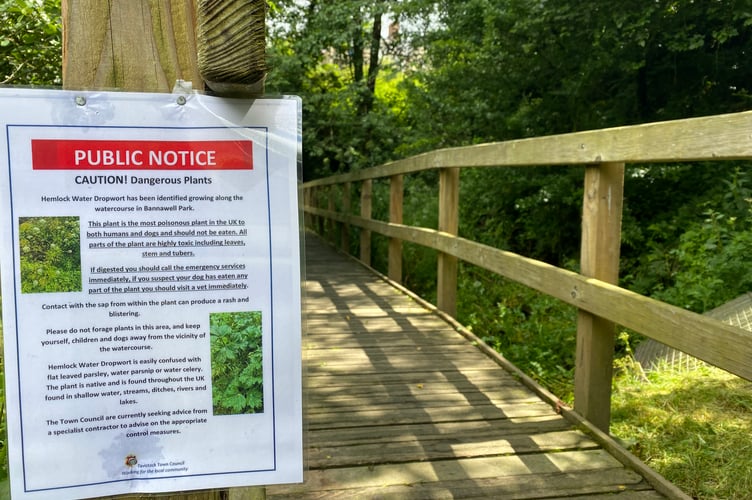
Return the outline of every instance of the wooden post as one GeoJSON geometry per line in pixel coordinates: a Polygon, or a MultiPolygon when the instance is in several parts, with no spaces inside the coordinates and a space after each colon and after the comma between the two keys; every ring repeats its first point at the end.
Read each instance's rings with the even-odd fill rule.
{"type": "MultiPolygon", "coordinates": [[[[113,1],[91,0],[62,0],[63,45],[63,87],[72,90],[97,89],[115,89],[140,92],[171,92],[177,80],[191,81],[194,89],[203,90],[203,82],[197,61],[196,22],[197,13],[195,0],[170,1],[141,0],[113,1]]],[[[175,500],[265,499],[265,487],[226,489],[150,495],[139,494],[117,497],[127,499],[157,498],[175,500]]],[[[253,6],[265,5],[264,0],[237,0],[253,6]]]]}
{"type": "MultiPolygon", "coordinates": [[[[403,201],[404,183],[402,175],[395,175],[390,178],[390,223],[402,224],[403,220],[403,201]]],[[[388,278],[400,284],[402,280],[402,240],[395,238],[390,238],[389,242],[388,265],[388,278]]]]}
{"type": "MultiPolygon", "coordinates": [[[[325,221],[322,215],[315,215],[315,229],[316,233],[323,237],[325,236],[325,221]]],[[[320,203],[321,192],[322,188],[319,186],[317,186],[312,189],[312,196],[313,206],[317,208],[321,208],[320,203]]]]}
{"type": "MultiPolygon", "coordinates": [[[[581,274],[614,284],[618,282],[625,163],[605,163],[598,166],[586,167],[583,208],[581,254],[581,274]]],[[[608,434],[610,422],[610,406],[615,336],[615,325],[611,322],[580,310],[578,317],[575,377],[575,410],[600,429],[608,434]]]]}
{"type": "Polygon", "coordinates": [[[265,0],[197,0],[198,4],[197,26],[198,38],[198,66],[203,79],[211,90],[222,96],[232,96],[249,97],[263,94],[266,73],[265,46],[265,21],[267,5],[265,0]]]}
{"type": "MultiPolygon", "coordinates": [[[[345,215],[350,215],[351,211],[351,182],[346,182],[343,187],[342,196],[342,210],[345,215]]],[[[348,254],[350,254],[350,224],[345,222],[341,226],[341,249],[348,254]]]]}
{"type": "MultiPolygon", "coordinates": [[[[328,218],[325,225],[326,237],[332,244],[336,244],[336,229],[337,225],[334,219],[328,218]]],[[[328,211],[333,212],[335,211],[335,185],[330,185],[327,190],[327,207],[328,211]]]]}
{"type": "Polygon", "coordinates": [[[63,86],[67,89],[77,90],[88,89],[115,89],[146,92],[170,92],[178,79],[192,81],[195,88],[203,88],[202,82],[196,62],[195,11],[193,1],[171,2],[159,2],[144,0],[105,2],[98,0],[62,0],[63,41],[63,86]]]}
{"type": "MultiPolygon", "coordinates": [[[[311,206],[311,196],[312,188],[303,188],[303,204],[305,208],[311,206]]],[[[304,212],[304,228],[313,229],[313,217],[309,212],[304,212]]]]}
{"type": "MultiPolygon", "coordinates": [[[[370,219],[372,215],[372,179],[368,179],[363,181],[361,188],[360,216],[366,219],[370,219]]],[[[371,230],[361,229],[360,234],[360,260],[367,265],[371,265],[371,230]]]]}
{"type": "MultiPolygon", "coordinates": [[[[438,230],[454,235],[458,235],[459,215],[459,168],[445,168],[440,170],[439,189],[439,213],[438,230]]],[[[456,316],[457,283],[458,262],[456,257],[439,252],[438,259],[437,288],[437,307],[452,316],[456,316]]]]}

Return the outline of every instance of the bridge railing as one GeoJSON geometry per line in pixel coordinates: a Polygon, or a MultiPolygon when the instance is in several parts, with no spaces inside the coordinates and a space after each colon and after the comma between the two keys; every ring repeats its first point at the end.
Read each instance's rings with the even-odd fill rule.
{"type": "Polygon", "coordinates": [[[616,323],[752,381],[752,333],[618,287],[618,279],[625,166],[631,163],[683,162],[752,159],[752,112],[740,113],[437,150],[376,167],[311,181],[302,186],[306,219],[321,230],[340,224],[343,243],[349,241],[350,226],[360,227],[360,259],[370,265],[372,232],[389,237],[388,277],[400,283],[402,274],[402,241],[415,243],[438,251],[437,307],[453,316],[456,311],[458,258],[530,287],[578,308],[577,343],[575,374],[575,410],[603,430],[609,430],[611,385],[616,323]],[[460,169],[469,168],[528,167],[544,165],[585,166],[580,274],[479,243],[458,237],[460,169]],[[403,176],[427,170],[439,170],[439,230],[402,225],[403,176]],[[390,181],[389,222],[372,219],[372,181],[385,178],[390,181]],[[360,215],[352,214],[351,197],[354,183],[360,183],[360,215]]]}

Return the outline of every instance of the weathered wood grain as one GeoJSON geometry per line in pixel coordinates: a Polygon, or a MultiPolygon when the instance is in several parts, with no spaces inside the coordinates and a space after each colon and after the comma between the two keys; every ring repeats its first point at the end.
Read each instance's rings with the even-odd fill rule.
{"type": "MultiPolygon", "coordinates": [[[[582,230],[580,260],[580,271],[583,276],[595,278],[611,284],[618,284],[625,166],[622,162],[587,167],[585,174],[582,216],[582,230]]],[[[610,423],[611,395],[616,328],[614,322],[581,310],[578,312],[575,375],[575,410],[603,431],[608,432],[610,423]]]]}
{"type": "MultiPolygon", "coordinates": [[[[404,183],[402,174],[390,177],[389,221],[400,225],[403,221],[403,205],[404,183]]],[[[402,240],[394,238],[389,240],[388,259],[388,275],[390,279],[398,283],[402,283],[402,240]]]]}
{"type": "Polygon", "coordinates": [[[366,441],[344,446],[331,444],[312,447],[308,455],[309,466],[323,468],[366,465],[388,461],[394,463],[448,459],[563,451],[595,449],[599,446],[582,432],[568,430],[558,432],[536,433],[503,437],[495,436],[470,436],[448,442],[444,436],[438,436],[432,439],[424,437],[408,440],[370,443],[366,441]]]}
{"type": "MultiPolygon", "coordinates": [[[[366,219],[370,219],[372,214],[373,190],[372,182],[370,179],[364,181],[361,186],[360,207],[360,216],[366,219]]],[[[367,230],[361,230],[360,235],[360,260],[368,265],[371,265],[371,253],[372,243],[371,232],[367,230]]]]}
{"type": "Polygon", "coordinates": [[[418,482],[398,485],[388,484],[353,490],[291,491],[274,497],[282,499],[332,499],[371,498],[401,500],[407,498],[418,500],[493,498],[509,500],[552,498],[562,499],[567,498],[626,500],[653,500],[664,497],[651,490],[646,490],[646,485],[637,474],[618,469],[571,473],[557,473],[532,476],[497,477],[476,479],[462,479],[437,483],[429,482],[418,482]],[[556,495],[546,497],[553,491],[556,495]]]}
{"type": "MultiPolygon", "coordinates": [[[[351,211],[352,198],[351,191],[352,183],[344,183],[342,190],[342,213],[350,213],[351,211]]],[[[350,254],[350,227],[346,224],[341,224],[340,249],[346,253],[350,254]]]]}
{"type": "Polygon", "coordinates": [[[198,66],[201,75],[209,88],[222,96],[236,96],[249,97],[263,94],[267,67],[265,55],[265,38],[266,0],[197,0],[198,6],[197,20],[198,66]]]}
{"type": "MultiPolygon", "coordinates": [[[[270,493],[271,498],[288,494],[303,495],[310,492],[320,491],[330,494],[340,489],[349,489],[351,498],[356,498],[365,491],[378,493],[379,489],[408,486],[415,488],[431,485],[432,489],[451,488],[457,482],[501,482],[518,491],[537,490],[535,495],[521,498],[551,498],[553,494],[560,495],[564,485],[555,480],[586,474],[595,483],[606,488],[598,491],[618,493],[624,488],[628,476],[630,482],[645,488],[642,479],[620,468],[620,464],[602,450],[584,450],[529,454],[465,458],[392,464],[377,464],[339,468],[310,470],[304,485],[275,488],[270,493]],[[537,481],[539,488],[533,486],[537,481]]],[[[587,483],[580,477],[579,484],[572,482],[569,494],[584,494],[589,492],[587,483]]],[[[492,488],[476,488],[475,497],[493,497],[495,492],[492,488]]],[[[421,498],[410,493],[409,489],[401,488],[401,498],[421,498]]]]}
{"type": "Polygon", "coordinates": [[[332,446],[351,446],[370,443],[392,443],[404,441],[444,439],[449,444],[461,441],[471,441],[480,442],[486,439],[509,438],[516,436],[530,436],[538,434],[571,430],[571,424],[557,415],[511,418],[505,420],[461,422],[444,422],[423,424],[415,423],[387,426],[359,426],[346,429],[322,429],[312,433],[308,442],[311,447],[332,446]]]}
{"type": "Polygon", "coordinates": [[[178,79],[192,81],[195,89],[204,89],[198,69],[196,54],[195,25],[195,6],[192,0],[178,0],[171,2],[152,0],[105,1],[97,0],[64,0],[62,4],[63,39],[63,86],[68,89],[117,89],[148,92],[170,92],[178,79]]]}

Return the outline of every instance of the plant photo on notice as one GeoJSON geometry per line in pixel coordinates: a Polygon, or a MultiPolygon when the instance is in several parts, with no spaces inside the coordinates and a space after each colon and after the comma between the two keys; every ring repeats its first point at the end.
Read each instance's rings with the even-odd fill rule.
{"type": "Polygon", "coordinates": [[[228,415],[262,413],[264,409],[263,396],[262,311],[237,312],[215,313],[210,314],[210,340],[211,354],[213,411],[214,415],[228,415]]]}
{"type": "Polygon", "coordinates": [[[70,292],[82,291],[80,247],[80,222],[78,217],[70,216],[66,217],[19,217],[19,229],[21,284],[21,293],[70,292]]]}

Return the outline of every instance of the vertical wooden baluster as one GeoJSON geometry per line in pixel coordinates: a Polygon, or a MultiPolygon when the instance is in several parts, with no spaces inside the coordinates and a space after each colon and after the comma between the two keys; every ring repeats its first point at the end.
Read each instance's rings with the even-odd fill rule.
{"type": "MultiPolygon", "coordinates": [[[[347,182],[343,185],[342,198],[342,212],[346,215],[351,215],[351,182],[347,182]]],[[[350,225],[347,221],[341,224],[341,249],[348,254],[350,254],[350,225]]]]}
{"type": "MultiPolygon", "coordinates": [[[[363,181],[361,189],[361,217],[370,220],[372,215],[372,179],[368,179],[363,181]]],[[[367,265],[371,265],[371,231],[366,229],[361,229],[360,234],[360,260],[367,265]]]]}
{"type": "MultiPolygon", "coordinates": [[[[390,223],[402,224],[403,220],[403,203],[404,183],[402,175],[395,175],[390,178],[390,223]]],[[[389,243],[388,266],[388,277],[397,283],[401,283],[402,279],[402,240],[395,238],[390,238],[389,243]]]]}
{"type": "Polygon", "coordinates": [[[312,188],[308,187],[309,188],[303,188],[303,193],[304,215],[304,228],[313,230],[313,216],[305,209],[311,206],[311,196],[312,188]]]}
{"type": "MultiPolygon", "coordinates": [[[[315,215],[316,227],[316,231],[321,237],[325,237],[325,219],[320,215],[315,215]]],[[[317,208],[321,208],[321,191],[323,189],[319,186],[315,186],[312,191],[313,205],[317,208]]]]}
{"type": "MultiPolygon", "coordinates": [[[[336,231],[337,225],[335,220],[331,218],[327,218],[325,227],[326,233],[326,237],[332,245],[336,245],[336,231]]],[[[335,212],[335,207],[336,185],[332,184],[327,187],[327,210],[330,212],[335,212]]]]}
{"type": "MultiPolygon", "coordinates": [[[[460,168],[445,168],[440,170],[439,191],[439,230],[453,235],[458,235],[459,215],[459,188],[460,168]]],[[[456,257],[439,252],[438,261],[437,286],[437,307],[452,316],[456,315],[458,261],[456,257]]]]}
{"type": "MultiPolygon", "coordinates": [[[[625,163],[605,163],[600,165],[586,167],[582,222],[581,271],[583,275],[614,284],[618,282],[625,163]]],[[[610,405],[615,337],[615,325],[611,322],[581,310],[578,315],[575,379],[575,410],[603,431],[608,432],[610,421],[610,405]]]]}

